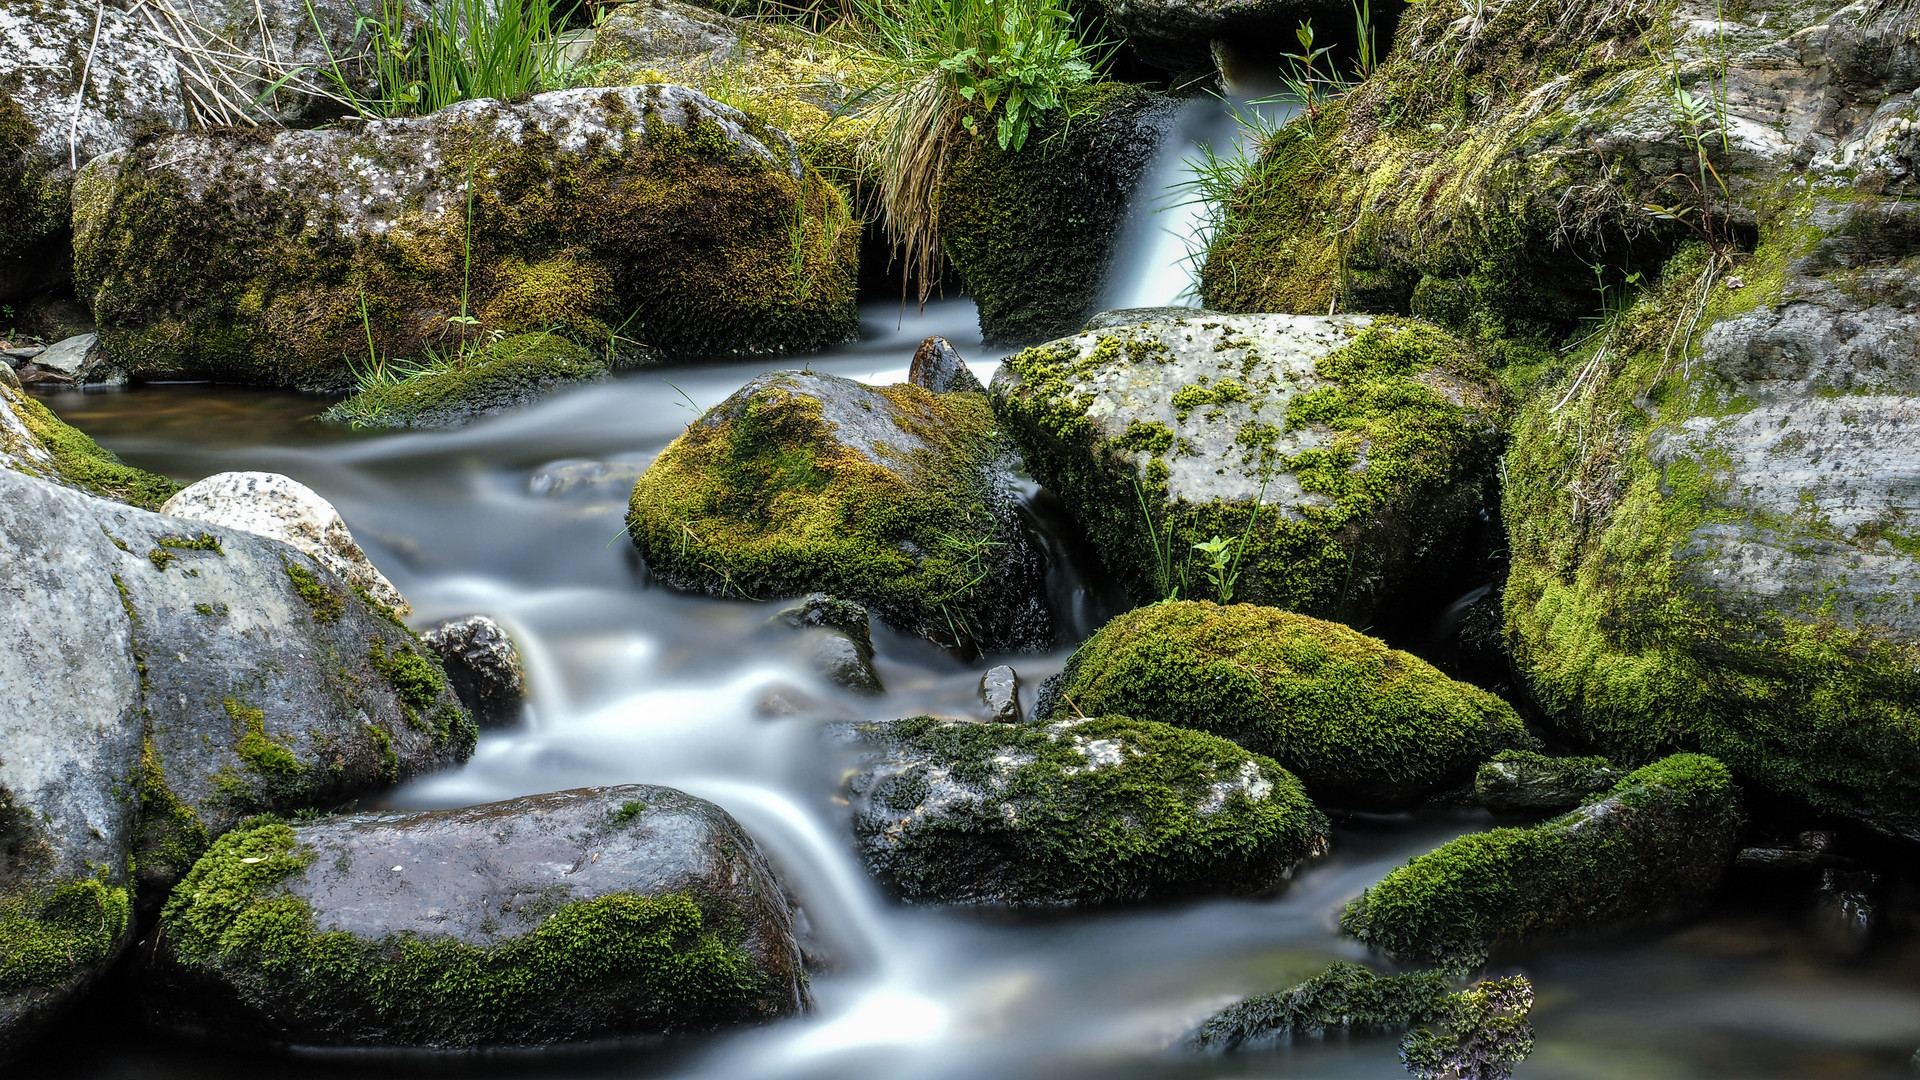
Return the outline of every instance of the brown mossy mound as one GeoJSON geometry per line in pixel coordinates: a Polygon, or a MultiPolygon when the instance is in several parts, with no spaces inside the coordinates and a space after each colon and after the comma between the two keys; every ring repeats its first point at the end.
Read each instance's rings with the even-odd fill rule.
{"type": "Polygon", "coordinates": [[[471,101],[416,120],[381,121],[333,130],[173,135],[89,166],[76,191],[76,281],[93,302],[110,355],[136,378],[211,378],[259,384],[335,389],[349,383],[350,356],[420,356],[447,337],[464,310],[490,332],[558,331],[597,349],[669,358],[813,349],[848,338],[858,327],[853,294],[857,239],[843,195],[803,162],[787,137],[683,87],[653,86],[551,92],[518,104],[471,101]]]}
{"type": "Polygon", "coordinates": [[[359,428],[427,428],[455,426],[483,415],[526,405],[564,385],[593,379],[606,374],[606,364],[573,343],[555,334],[539,333],[509,337],[389,385],[370,387],[328,408],[322,419],[359,428]]]}

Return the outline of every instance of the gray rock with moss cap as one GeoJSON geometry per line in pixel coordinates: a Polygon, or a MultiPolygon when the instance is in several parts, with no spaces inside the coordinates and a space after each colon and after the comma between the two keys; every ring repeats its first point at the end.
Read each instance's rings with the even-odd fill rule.
{"type": "Polygon", "coordinates": [[[702,1030],[799,1014],[810,1002],[782,888],[752,839],[721,808],[672,789],[635,785],[566,791],[457,810],[353,815],[300,824],[258,823],[226,835],[201,859],[165,911],[148,960],[148,998],[164,1024],[236,1039],[278,1044],[456,1048],[543,1044],[702,1030]]]}
{"type": "Polygon", "coordinates": [[[1027,724],[985,723],[921,717],[858,728],[850,734],[869,748],[862,766],[848,781],[855,837],[868,868],[890,892],[909,902],[1032,907],[1060,907],[1132,902],[1200,893],[1256,893],[1281,885],[1300,863],[1325,851],[1327,822],[1284,768],[1215,737],[1154,722],[1108,717],[1027,724]]]}
{"type": "Polygon", "coordinates": [[[1140,600],[1179,596],[1248,600],[1357,623],[1368,621],[1385,596],[1440,563],[1482,501],[1482,490],[1499,445],[1494,393],[1457,341],[1424,324],[1350,316],[1248,315],[1155,318],[1069,337],[1010,356],[993,378],[992,401],[1037,479],[1060,496],[1086,527],[1104,562],[1140,600]],[[1247,535],[1231,597],[1221,596],[1193,545],[1218,537],[1236,546],[1247,535]]]}
{"type": "Polygon", "coordinates": [[[788,136],[685,87],[654,86],[550,91],[519,102],[467,100],[423,117],[267,133],[206,132],[171,136],[94,162],[74,195],[76,287],[91,300],[107,350],[134,378],[208,378],[333,390],[351,385],[350,356],[422,358],[476,332],[555,331],[595,346],[635,341],[666,357],[813,349],[848,338],[858,327],[852,292],[857,240],[842,194],[807,166],[788,136]]]}
{"type": "Polygon", "coordinates": [[[633,489],[628,532],[653,573],[674,586],[725,595],[767,598],[821,591],[862,603],[890,624],[960,650],[1041,648],[1052,639],[1051,617],[1043,598],[1043,557],[1021,518],[1011,448],[998,432],[984,395],[961,392],[934,394],[909,383],[877,388],[837,376],[787,371],[759,376],[699,419],[661,453],[633,489]]]}
{"type": "Polygon", "coordinates": [[[1503,828],[1459,838],[1395,870],[1345,907],[1340,926],[1370,946],[1402,961],[1470,967],[1484,961],[1489,949],[1541,935],[1671,916],[1701,904],[1711,893],[1732,861],[1744,822],[1740,793],[1723,764],[1702,755],[1676,754],[1622,778],[1609,793],[1551,821],[1525,829],[1503,828]]]}
{"type": "Polygon", "coordinates": [[[1506,702],[1480,688],[1451,679],[1425,661],[1344,626],[1267,607],[1184,601],[1151,605],[1117,616],[1080,647],[1046,698],[1051,716],[1120,713],[1210,732],[1274,760],[1297,775],[1317,801],[1385,810],[1407,805],[1443,785],[1467,781],[1478,764],[1498,751],[1534,745],[1518,715],[1506,702]]]}

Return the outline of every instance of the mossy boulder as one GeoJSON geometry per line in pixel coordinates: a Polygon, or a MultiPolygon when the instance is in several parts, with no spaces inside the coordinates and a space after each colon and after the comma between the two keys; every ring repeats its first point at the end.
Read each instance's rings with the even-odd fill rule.
{"type": "Polygon", "coordinates": [[[1105,83],[1076,92],[1065,108],[1046,115],[1020,150],[1002,150],[985,123],[980,136],[962,135],[938,192],[938,222],[944,251],[977,306],[982,332],[989,343],[1030,344],[1074,332],[1098,307],[1109,265],[1137,187],[1174,120],[1175,102],[1161,94],[1119,83],[1105,83]]]}
{"type": "Polygon", "coordinates": [[[19,474],[36,477],[61,486],[156,511],[183,486],[168,478],[128,466],[84,433],[60,420],[46,405],[26,393],[15,378],[10,385],[0,375],[0,466],[19,474]]]}
{"type": "Polygon", "coordinates": [[[1483,961],[1492,947],[1519,943],[1540,935],[1659,918],[1696,906],[1713,892],[1732,860],[1744,822],[1740,793],[1724,765],[1702,755],[1676,754],[1640,769],[1576,810],[1531,828],[1501,828],[1457,839],[1396,869],[1344,908],[1340,926],[1371,947],[1403,961],[1470,967],[1483,961]]]}
{"type": "Polygon", "coordinates": [[[452,1048],[542,1044],[702,1030],[796,1014],[808,1005],[807,986],[781,887],[752,839],[721,808],[671,789],[636,785],[557,792],[459,810],[355,815],[293,824],[259,818],[223,837],[199,860],[166,907],[148,953],[145,993],[162,1024],[244,1042],[365,1047],[452,1048]]]}
{"type": "Polygon", "coordinates": [[[1532,751],[1508,749],[1480,766],[1474,777],[1474,795],[1483,807],[1497,811],[1560,811],[1576,807],[1589,796],[1612,788],[1619,780],[1622,772],[1602,757],[1552,757],[1532,751]]]}
{"type": "Polygon", "coordinates": [[[1051,618],[1044,601],[1044,566],[1038,547],[1019,518],[1011,448],[1000,435],[984,395],[963,392],[934,394],[907,383],[875,388],[841,377],[789,371],[761,375],[700,418],[662,452],[633,488],[627,530],[652,572],[675,587],[726,596],[772,598],[821,591],[861,603],[894,626],[961,650],[1038,648],[1052,640],[1051,618]]]}
{"type": "Polygon", "coordinates": [[[1327,823],[1292,776],[1273,762],[1215,737],[1154,722],[1115,717],[1022,724],[986,723],[919,717],[858,728],[857,736],[870,749],[861,769],[847,781],[859,851],[870,872],[892,893],[906,902],[1032,907],[1066,907],[1141,901],[1202,893],[1252,894],[1278,886],[1301,862],[1325,851],[1327,823]]]}
{"type": "Polygon", "coordinates": [[[441,428],[458,426],[478,418],[522,407],[563,387],[604,377],[608,370],[606,361],[560,335],[542,332],[511,337],[476,348],[471,355],[456,356],[390,384],[369,387],[326,409],[321,419],[358,428],[441,428]]]}
{"type": "Polygon", "coordinates": [[[99,154],[126,148],[147,131],[183,128],[187,121],[186,103],[173,54],[151,34],[139,14],[119,6],[38,0],[5,0],[0,3],[0,222],[0,304],[21,299],[63,279],[68,270],[66,238],[70,227],[70,196],[77,168],[99,154]]]}
{"type": "Polygon", "coordinates": [[[814,349],[849,338],[858,326],[853,294],[857,239],[842,194],[803,162],[787,136],[684,87],[652,86],[551,91],[518,103],[470,100],[422,117],[299,131],[194,133],[163,138],[90,164],[75,197],[76,286],[92,301],[108,354],[134,378],[200,378],[322,389],[351,386],[350,366],[368,355],[419,358],[474,333],[556,331],[597,349],[630,348],[669,358],[814,349]]]}
{"type": "Polygon", "coordinates": [[[1445,581],[1460,537],[1481,510],[1500,442],[1498,398],[1485,373],[1455,339],[1426,324],[1364,316],[1163,316],[1080,334],[1008,357],[992,380],[993,405],[1037,480],[1060,496],[1086,529],[1106,568],[1142,603],[1171,596],[1251,601],[1366,626],[1388,595],[1445,581]],[[1218,538],[1239,550],[1232,591],[1215,585],[1194,545],[1218,538]]]}
{"type": "Polygon", "coordinates": [[[1405,805],[1443,785],[1467,781],[1478,764],[1500,750],[1533,744],[1516,712],[1496,695],[1450,678],[1420,659],[1342,625],[1255,605],[1181,601],[1150,605],[1116,617],[1079,648],[1047,698],[1053,715],[1120,713],[1217,734],[1278,763],[1298,777],[1319,802],[1385,808],[1405,805]]]}

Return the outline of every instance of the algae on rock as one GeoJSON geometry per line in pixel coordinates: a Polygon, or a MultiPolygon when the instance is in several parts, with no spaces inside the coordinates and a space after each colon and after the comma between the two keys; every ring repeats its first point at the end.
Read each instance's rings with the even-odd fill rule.
{"type": "Polygon", "coordinates": [[[1661,917],[1699,904],[1712,892],[1732,860],[1744,822],[1741,797],[1725,765],[1701,755],[1679,753],[1642,768],[1621,780],[1609,793],[1553,820],[1526,829],[1502,828],[1466,836],[1407,862],[1346,906],[1340,926],[1371,947],[1399,960],[1469,968],[1484,961],[1490,948],[1517,943],[1537,935],[1661,917]]]}
{"type": "Polygon", "coordinates": [[[1079,648],[1056,689],[1048,693],[1055,719],[1075,709],[1088,715],[1116,713],[1155,720],[1220,735],[1275,761],[1299,777],[1316,801],[1383,809],[1406,805],[1446,783],[1464,781],[1476,765],[1499,750],[1533,744],[1518,716],[1505,702],[1483,690],[1451,679],[1421,659],[1339,624],[1244,603],[1225,607],[1203,602],[1172,602],[1146,606],[1116,617],[1079,648]]]}
{"type": "Polygon", "coordinates": [[[1149,721],[1111,716],[1024,724],[989,724],[921,717],[859,727],[853,734],[871,749],[849,784],[856,840],[870,873],[906,902],[1052,907],[1132,902],[1202,893],[1256,893],[1283,883],[1301,862],[1325,852],[1327,823],[1292,776],[1273,762],[1216,737],[1149,721]]]}
{"type": "Polygon", "coordinates": [[[876,389],[841,377],[777,371],[755,379],[696,421],[657,458],[633,489],[627,529],[651,571],[678,587],[740,597],[769,598],[820,591],[863,603],[891,624],[961,650],[1039,648],[1052,640],[1040,552],[1018,515],[1011,453],[982,394],[934,394],[906,383],[876,389]]]}
{"type": "Polygon", "coordinates": [[[1031,348],[1009,358],[994,376],[991,393],[997,412],[1037,480],[1060,496],[1083,525],[1106,567],[1140,601],[1219,596],[1192,548],[1217,537],[1238,549],[1239,573],[1231,597],[1365,626],[1390,592],[1444,580],[1459,538],[1481,509],[1499,445],[1498,400],[1479,366],[1456,340],[1426,324],[1350,316],[1255,316],[1153,317],[1031,348]]]}
{"type": "Polygon", "coordinates": [[[840,192],[803,162],[787,136],[684,87],[652,86],[548,91],[517,104],[488,100],[465,101],[423,118],[374,121],[324,130],[174,135],[95,161],[80,180],[75,209],[75,281],[93,304],[112,360],[135,378],[213,378],[257,384],[329,389],[351,385],[350,363],[368,354],[419,357],[474,327],[503,333],[557,331],[597,349],[633,341],[666,358],[803,350],[843,341],[857,329],[853,290],[857,239],[840,192]]]}

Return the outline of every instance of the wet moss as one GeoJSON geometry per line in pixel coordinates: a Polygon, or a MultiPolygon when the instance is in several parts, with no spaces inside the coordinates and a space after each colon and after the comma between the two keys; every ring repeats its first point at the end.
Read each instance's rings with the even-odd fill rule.
{"type": "Polygon", "coordinates": [[[1496,755],[1477,770],[1474,782],[1475,797],[1483,806],[1496,811],[1523,810],[1562,810],[1578,805],[1586,796],[1610,789],[1619,781],[1621,772],[1603,757],[1550,757],[1533,751],[1509,750],[1496,755]]]}
{"type": "Polygon", "coordinates": [[[288,558],[284,567],[299,597],[311,610],[316,621],[329,624],[337,621],[345,613],[345,600],[312,570],[288,558]]]}
{"type": "Polygon", "coordinates": [[[31,987],[54,988],[113,955],[129,926],[130,904],[127,890],[96,877],[65,882],[35,894],[0,894],[0,993],[31,987]]]}
{"type": "Polygon", "coordinates": [[[263,710],[235,697],[222,699],[222,706],[233,723],[236,753],[253,769],[262,775],[280,781],[298,780],[304,771],[298,758],[291,749],[271,738],[265,728],[265,714],[263,710]]]}
{"type": "Polygon", "coordinates": [[[1169,602],[1144,607],[1114,618],[1082,646],[1069,664],[1058,696],[1062,706],[1091,715],[1115,713],[1151,719],[1216,734],[1272,759],[1302,779],[1316,800],[1374,805],[1404,803],[1450,781],[1463,781],[1477,764],[1499,750],[1533,744],[1515,710],[1493,694],[1450,678],[1420,659],[1342,625],[1246,603],[1223,607],[1207,602],[1169,602]]]}
{"type": "Polygon", "coordinates": [[[1320,1037],[1330,1032],[1361,1033],[1402,1028],[1434,1017],[1452,989],[1452,980],[1442,973],[1426,972],[1381,976],[1355,964],[1339,962],[1289,990],[1247,998],[1209,1018],[1192,1036],[1193,1045],[1204,1050],[1235,1050],[1248,1043],[1320,1037]]]}
{"type": "Polygon", "coordinates": [[[1665,915],[1700,902],[1714,889],[1733,856],[1743,823],[1740,794],[1725,766],[1706,756],[1680,753],[1641,768],[1577,810],[1532,828],[1502,828],[1457,839],[1398,868],[1349,904],[1341,915],[1341,927],[1368,945],[1400,960],[1468,967],[1484,962],[1488,949],[1545,934],[1665,915]]]}
{"type": "Polygon", "coordinates": [[[907,901],[1054,906],[1128,902],[1205,892],[1255,892],[1283,882],[1297,864],[1324,851],[1326,824],[1294,778],[1276,764],[1212,736],[1155,722],[1111,716],[1046,724],[978,724],[921,717],[861,728],[861,736],[887,753],[892,764],[854,779],[854,795],[871,806],[856,815],[855,831],[870,872],[907,901]]]}
{"type": "Polygon", "coordinates": [[[321,419],[362,428],[451,427],[484,414],[528,404],[564,385],[600,377],[607,372],[606,364],[566,338],[548,332],[506,338],[469,357],[394,384],[366,389],[328,408],[321,419]]]}
{"type": "Polygon", "coordinates": [[[205,850],[209,839],[208,831],[198,812],[178,797],[168,784],[160,751],[150,737],[143,739],[139,791],[139,808],[133,845],[136,873],[144,890],[150,883],[171,882],[181,879],[205,850]]]}
{"type": "Polygon", "coordinates": [[[241,1002],[279,1022],[294,1023],[331,1041],[376,1041],[397,1046],[470,1047],[498,1041],[498,1031],[526,1025],[522,1010],[551,1008],[561,998],[622,1007],[624,1017],[647,1016],[662,1031],[704,1027],[754,1016],[765,978],[739,943],[739,922],[687,892],[657,896],[618,894],[560,904],[528,934],[481,946],[441,937],[400,933],[373,940],[317,927],[311,906],[286,888],[314,859],[289,824],[258,819],[219,838],[178,888],[162,913],[160,939],[173,962],[191,971],[217,972],[236,987],[241,1002]]]}
{"type": "Polygon", "coordinates": [[[947,640],[995,641],[997,597],[987,585],[1005,537],[988,503],[983,474],[1000,448],[994,418],[983,394],[933,394],[905,383],[879,389],[835,384],[823,388],[802,376],[781,374],[753,384],[694,424],[663,451],[634,487],[627,521],[629,534],[652,571],[675,583],[726,595],[767,598],[821,591],[860,601],[893,623],[947,640]],[[924,445],[877,463],[838,439],[817,394],[850,394],[924,445]]]}
{"type": "Polygon", "coordinates": [[[84,433],[59,420],[47,406],[25,394],[0,388],[0,407],[8,407],[52,457],[52,465],[62,479],[95,494],[156,512],[182,486],[170,479],[128,466],[84,433]]]}

